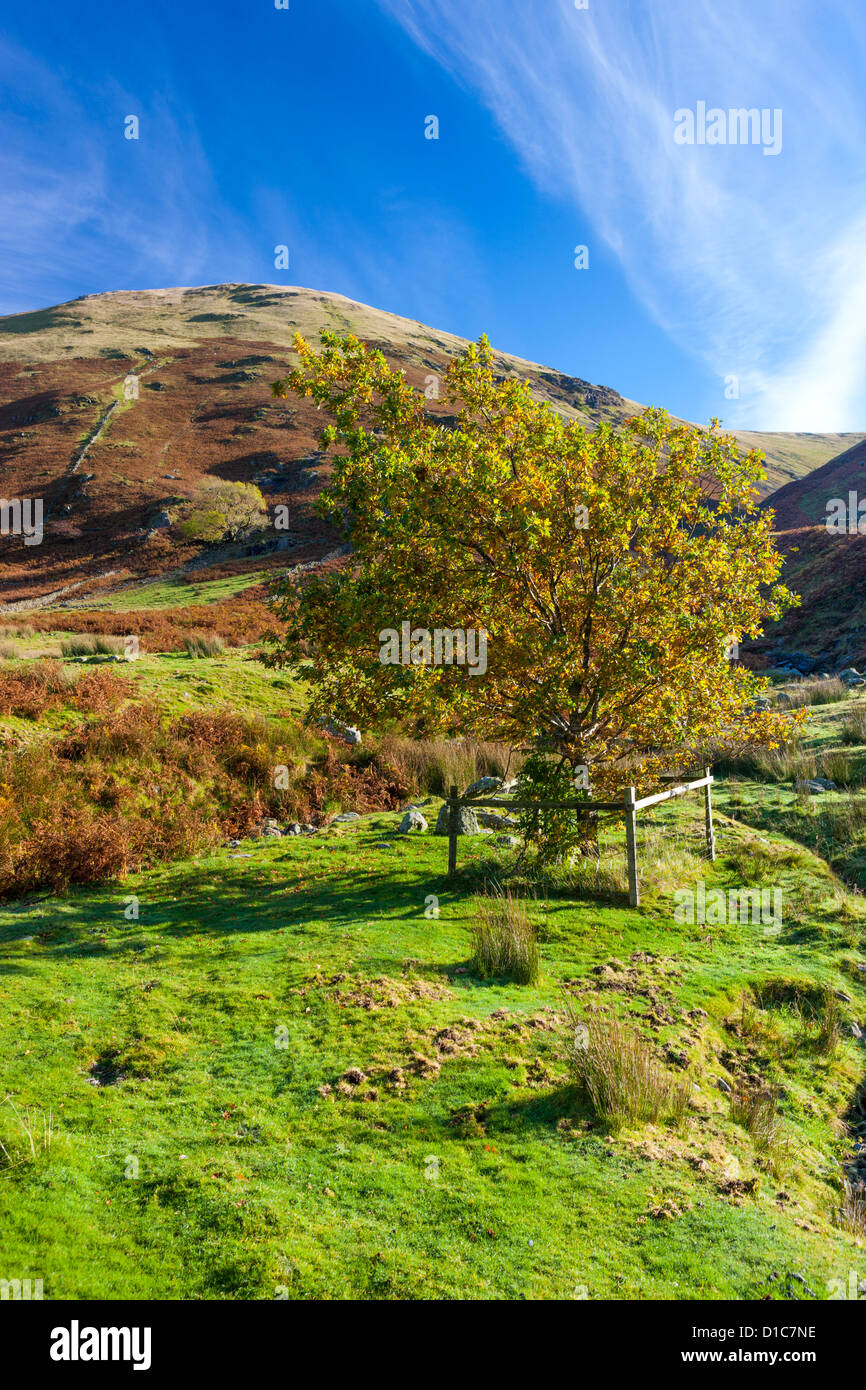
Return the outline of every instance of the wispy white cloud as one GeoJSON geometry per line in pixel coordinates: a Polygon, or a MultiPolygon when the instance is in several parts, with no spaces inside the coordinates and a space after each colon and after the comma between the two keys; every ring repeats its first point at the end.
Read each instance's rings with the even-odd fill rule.
{"type": "Polygon", "coordinates": [[[496,6],[456,0],[379,0],[416,42],[482,97],[537,184],[549,194],[573,201],[617,256],[633,289],[670,336],[723,377],[738,376],[741,398],[731,405],[730,424],[815,431],[866,428],[866,177],[860,172],[866,139],[866,103],[862,95],[866,26],[861,0],[761,0],[590,0],[589,10],[577,10],[573,0],[497,0],[496,6]],[[699,103],[725,108],[782,110],[782,152],[767,157],[758,146],[676,145],[673,112],[699,103]]]}
{"type": "Polygon", "coordinates": [[[75,282],[83,291],[196,283],[223,264],[230,279],[238,266],[248,266],[261,254],[230,210],[222,204],[195,126],[164,96],[150,97],[145,106],[107,76],[102,89],[80,94],[70,82],[24,51],[0,42],[0,73],[4,94],[0,128],[0,313],[24,310],[60,297],[60,287],[75,282]],[[142,122],[139,141],[124,139],[124,117],[136,113],[142,122]]]}

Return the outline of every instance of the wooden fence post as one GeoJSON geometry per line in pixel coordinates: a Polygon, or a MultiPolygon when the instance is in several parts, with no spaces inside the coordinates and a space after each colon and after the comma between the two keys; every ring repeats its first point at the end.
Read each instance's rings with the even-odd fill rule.
{"type": "MultiPolygon", "coordinates": [[[[708,780],[705,789],[705,825],[707,849],[710,862],[715,860],[715,844],[712,814],[711,785],[708,780]]],[[[711,767],[705,767],[705,774],[709,779],[711,775],[711,767]]]]}
{"type": "Polygon", "coordinates": [[[449,790],[449,839],[448,872],[451,876],[456,870],[457,856],[458,817],[459,813],[458,800],[458,786],[452,785],[449,790]]]}
{"type": "Polygon", "coordinates": [[[626,788],[625,795],[626,823],[626,836],[628,867],[629,891],[629,902],[632,907],[640,906],[640,895],[638,877],[636,841],[636,813],[635,808],[636,794],[634,786],[626,788]]]}

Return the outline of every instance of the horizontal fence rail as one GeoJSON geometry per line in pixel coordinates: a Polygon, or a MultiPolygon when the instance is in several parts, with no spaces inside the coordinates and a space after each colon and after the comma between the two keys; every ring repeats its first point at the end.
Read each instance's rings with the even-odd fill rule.
{"type": "Polygon", "coordinates": [[[640,906],[640,898],[636,838],[636,819],[638,811],[704,789],[705,833],[708,857],[712,862],[715,858],[715,842],[712,814],[711,787],[714,779],[708,766],[703,777],[681,783],[676,781],[677,774],[663,774],[658,780],[677,782],[667,790],[637,799],[634,787],[625,788],[622,801],[571,800],[563,801],[544,800],[534,801],[498,798],[480,798],[461,796],[457,787],[452,785],[446,800],[449,810],[449,845],[448,868],[449,876],[456,871],[459,816],[460,809],[487,808],[501,810],[571,810],[581,813],[597,811],[622,814],[625,820],[630,906],[640,906]]]}
{"type": "Polygon", "coordinates": [[[531,809],[533,808],[620,811],[625,803],[621,801],[612,802],[590,801],[561,801],[543,800],[530,802],[513,800],[506,801],[489,799],[490,800],[460,797],[460,805],[470,808],[531,809]]]}

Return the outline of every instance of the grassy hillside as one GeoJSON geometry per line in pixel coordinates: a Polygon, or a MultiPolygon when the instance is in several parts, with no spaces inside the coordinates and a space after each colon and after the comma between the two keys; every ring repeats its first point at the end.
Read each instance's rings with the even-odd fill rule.
{"type": "MultiPolygon", "coordinates": [[[[642,909],[627,908],[621,829],[605,829],[598,872],[562,873],[544,885],[526,883],[491,835],[463,839],[458,879],[447,881],[444,838],[398,835],[399,809],[335,823],[354,793],[334,789],[314,835],[221,842],[102,885],[9,897],[0,906],[0,1002],[5,1098],[0,1108],[0,1226],[4,1269],[45,1279],[45,1297],[258,1298],[774,1298],[828,1296],[828,1282],[864,1268],[862,1212],[841,1220],[843,1165],[853,1163],[853,1134],[862,1122],[863,1050],[851,1027],[866,1020],[863,899],[829,869],[827,841],[796,832],[798,805],[786,767],[777,783],[736,768],[718,785],[718,861],[703,860],[701,803],[674,802],[641,821],[642,909]],[[683,1119],[608,1124],[572,1070],[576,1029],[584,1024],[605,1037],[617,1018],[638,1031],[663,1074],[687,1086],[683,1119]],[[530,986],[480,975],[472,932],[485,883],[507,877],[526,898],[540,947],[541,978],[530,986]],[[674,893],[701,883],[730,890],[763,885],[782,889],[781,931],[751,921],[708,926],[677,921],[674,893]],[[750,1128],[727,1089],[776,1097],[778,1121],[750,1128]]],[[[156,699],[166,728],[185,706],[277,724],[294,717],[295,694],[237,652],[208,662],[177,655],[153,656],[122,670],[134,687],[125,708],[156,699]]],[[[67,702],[38,719],[6,714],[0,722],[8,746],[66,738],[105,717],[67,702]]],[[[842,740],[857,705],[819,707],[802,758],[850,749],[852,779],[866,750],[842,740]]],[[[120,775],[151,777],[147,754],[114,749],[120,775]]],[[[423,788],[417,797],[432,829],[440,801],[423,788]]],[[[829,801],[864,805],[858,782],[829,801]]]]}
{"type": "Polygon", "coordinates": [[[765,456],[766,481],[762,487],[767,495],[776,493],[790,482],[801,479],[821,468],[838,454],[862,443],[862,433],[819,433],[751,431],[733,430],[735,436],[744,449],[759,449],[765,456]]]}

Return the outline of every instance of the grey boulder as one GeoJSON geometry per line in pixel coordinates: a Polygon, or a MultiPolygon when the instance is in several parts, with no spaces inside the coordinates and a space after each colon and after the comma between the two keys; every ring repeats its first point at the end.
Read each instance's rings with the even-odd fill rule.
{"type": "Polygon", "coordinates": [[[514,828],[519,824],[516,818],[485,809],[478,809],[475,813],[480,824],[488,828],[504,830],[514,828]]]}
{"type": "MultiPolygon", "coordinates": [[[[457,831],[458,835],[474,835],[479,833],[480,829],[477,816],[473,809],[466,807],[460,807],[458,813],[458,820],[457,831]]],[[[449,821],[450,809],[447,803],[440,808],[434,834],[447,836],[449,832],[449,821]]]]}
{"type": "Polygon", "coordinates": [[[478,779],[467,787],[464,795],[468,797],[481,795],[495,792],[500,790],[503,784],[501,778],[485,776],[478,779]]]}
{"type": "Polygon", "coordinates": [[[322,717],[316,723],[327,732],[351,746],[359,746],[362,742],[362,737],[360,732],[356,727],[348,725],[338,720],[322,717]]]}

